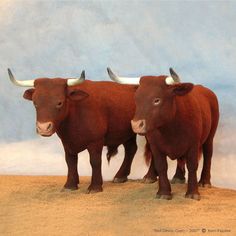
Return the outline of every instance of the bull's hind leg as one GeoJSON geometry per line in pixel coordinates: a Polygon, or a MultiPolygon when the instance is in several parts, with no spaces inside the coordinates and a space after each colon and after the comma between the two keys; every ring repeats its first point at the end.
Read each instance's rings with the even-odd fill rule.
{"type": "MultiPolygon", "coordinates": [[[[185,160],[181,158],[177,160],[177,165],[175,174],[172,179],[171,182],[171,184],[178,184],[176,183],[184,184],[186,180],[185,177],[185,160]]],[[[158,174],[156,170],[155,170],[153,158],[152,158],[150,166],[148,171],[146,175],[144,176],[143,181],[143,182],[148,183],[153,183],[158,180],[157,179],[158,174]]]]}
{"type": "Polygon", "coordinates": [[[177,160],[177,165],[175,174],[172,179],[171,182],[173,184],[179,183],[184,184],[185,182],[185,160],[182,158],[181,158],[177,160]]]}
{"type": "Polygon", "coordinates": [[[203,145],[202,144],[203,160],[203,167],[200,180],[199,182],[199,186],[206,187],[211,187],[211,183],[210,181],[211,175],[210,170],[211,172],[211,162],[213,151],[213,141],[218,124],[219,118],[219,113],[217,101],[216,102],[215,106],[212,107],[212,125],[210,133],[207,139],[203,145]]]}
{"type": "Polygon", "coordinates": [[[125,152],[125,156],[122,164],[119,170],[115,176],[113,182],[116,183],[122,183],[127,181],[128,179],[127,177],[130,173],[131,165],[135,154],[137,150],[136,137],[136,135],[123,144],[124,146],[125,152]]]}
{"type": "Polygon", "coordinates": [[[64,189],[74,190],[78,189],[79,180],[78,169],[77,171],[78,155],[76,154],[70,154],[70,153],[66,151],[66,157],[65,155],[67,165],[68,167],[68,171],[67,180],[64,186],[64,189]]]}
{"type": "Polygon", "coordinates": [[[157,178],[158,174],[156,170],[155,169],[154,161],[152,157],[151,159],[151,162],[147,173],[143,178],[143,182],[146,183],[153,183],[157,181],[157,178]]]}
{"type": "Polygon", "coordinates": [[[203,167],[200,180],[199,182],[199,186],[206,187],[211,187],[211,183],[210,180],[211,176],[210,172],[211,168],[211,162],[213,151],[213,140],[207,140],[203,145],[203,167]]]}
{"type": "Polygon", "coordinates": [[[186,198],[192,198],[190,199],[200,200],[200,195],[198,189],[197,174],[198,162],[198,158],[200,153],[197,147],[192,147],[194,148],[190,149],[188,153],[187,152],[186,160],[188,172],[188,182],[187,191],[185,195],[186,198]]]}

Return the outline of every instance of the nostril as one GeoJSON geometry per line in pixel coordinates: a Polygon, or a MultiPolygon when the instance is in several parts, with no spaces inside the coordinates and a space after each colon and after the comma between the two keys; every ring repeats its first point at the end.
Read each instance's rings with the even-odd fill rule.
{"type": "Polygon", "coordinates": [[[141,120],[132,120],[131,122],[132,128],[134,132],[140,134],[144,134],[146,131],[146,123],[145,119],[141,120]]]}
{"type": "Polygon", "coordinates": [[[48,132],[50,129],[51,131],[52,125],[52,123],[49,123],[47,127],[48,132]]]}
{"type": "Polygon", "coordinates": [[[139,128],[142,128],[144,126],[144,122],[142,120],[139,125],[139,128]]]}
{"type": "Polygon", "coordinates": [[[36,126],[36,128],[37,130],[41,130],[40,126],[37,121],[36,126]]]}

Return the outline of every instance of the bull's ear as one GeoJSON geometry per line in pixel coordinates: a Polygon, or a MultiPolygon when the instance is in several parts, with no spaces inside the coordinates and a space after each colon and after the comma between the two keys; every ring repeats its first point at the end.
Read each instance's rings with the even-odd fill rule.
{"type": "Polygon", "coordinates": [[[89,95],[89,94],[79,89],[68,89],[68,90],[67,94],[69,99],[73,100],[77,100],[77,101],[86,99],[89,95]]]}
{"type": "Polygon", "coordinates": [[[24,92],[23,97],[28,100],[32,100],[33,92],[34,94],[35,89],[31,88],[33,89],[29,89],[24,92]]]}
{"type": "Polygon", "coordinates": [[[193,88],[195,86],[191,83],[177,83],[179,84],[175,84],[171,86],[172,90],[172,93],[175,95],[179,96],[183,96],[190,92],[193,88]]]}

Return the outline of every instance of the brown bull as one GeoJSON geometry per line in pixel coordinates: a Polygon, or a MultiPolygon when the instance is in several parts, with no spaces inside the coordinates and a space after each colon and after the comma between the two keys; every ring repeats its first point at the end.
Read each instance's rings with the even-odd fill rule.
{"type": "MultiPolygon", "coordinates": [[[[217,98],[215,94],[207,88],[200,85],[194,85],[191,83],[181,83],[177,74],[170,68],[171,76],[144,76],[140,78],[140,85],[135,94],[136,110],[135,115],[131,123],[134,131],[139,134],[145,135],[150,145],[154,160],[155,167],[159,175],[159,189],[157,193],[157,198],[171,199],[171,187],[167,175],[167,155],[172,159],[179,159],[183,167],[185,162],[187,163],[188,173],[188,182],[187,191],[185,197],[200,200],[200,195],[198,191],[197,174],[198,162],[202,151],[204,160],[203,167],[199,183],[202,187],[211,185],[210,178],[210,171],[213,148],[213,139],[217,128],[219,117],[219,111],[217,98]]],[[[126,83],[126,79],[116,76],[115,81],[122,83],[126,83]]],[[[133,80],[135,83],[139,82],[137,78],[133,80]]]]}
{"type": "MultiPolygon", "coordinates": [[[[130,122],[134,114],[135,109],[134,98],[134,94],[137,86],[129,85],[121,85],[110,82],[100,82],[84,81],[84,74],[83,72],[80,79],[64,79],[58,78],[52,79],[44,78],[28,81],[19,81],[14,78],[10,70],[9,75],[12,82],[19,86],[35,87],[25,91],[24,96],[25,99],[32,100],[35,107],[37,116],[36,127],[38,133],[43,136],[50,136],[56,132],[62,142],[65,152],[65,157],[68,168],[68,175],[64,188],[73,190],[78,188],[79,181],[79,177],[77,169],[78,154],[87,148],[90,156],[90,161],[92,168],[92,180],[87,192],[92,192],[102,191],[101,157],[103,146],[108,146],[108,151],[107,156],[108,160],[117,153],[117,149],[120,144],[123,144],[125,151],[125,158],[119,170],[115,176],[114,182],[125,182],[129,174],[132,161],[137,149],[136,140],[136,135],[132,130],[130,122]]],[[[154,179],[156,176],[154,168],[151,167],[146,177],[154,179]]]]}

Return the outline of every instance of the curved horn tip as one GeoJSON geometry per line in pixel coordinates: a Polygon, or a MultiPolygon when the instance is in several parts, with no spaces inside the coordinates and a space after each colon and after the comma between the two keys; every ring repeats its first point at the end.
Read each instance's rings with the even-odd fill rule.
{"type": "Polygon", "coordinates": [[[8,74],[11,75],[12,75],[12,73],[10,69],[11,68],[6,69],[8,70],[8,74]]]}
{"type": "Polygon", "coordinates": [[[8,67],[8,71],[9,77],[12,83],[18,86],[25,87],[34,87],[34,80],[31,80],[19,81],[15,79],[10,69],[8,67]]]}
{"type": "Polygon", "coordinates": [[[112,80],[117,79],[117,77],[109,67],[107,67],[107,71],[109,76],[112,80]]]}
{"type": "Polygon", "coordinates": [[[176,72],[174,71],[172,67],[170,67],[169,70],[172,77],[175,81],[176,82],[180,82],[180,78],[176,72]]]}
{"type": "Polygon", "coordinates": [[[107,70],[108,74],[112,74],[113,73],[111,69],[109,68],[111,67],[107,67],[107,70]]]}
{"type": "Polygon", "coordinates": [[[16,83],[16,81],[9,67],[8,69],[8,73],[10,80],[14,83],[16,83]]]}
{"type": "Polygon", "coordinates": [[[169,68],[170,74],[176,74],[176,73],[172,67],[169,68]]]}
{"type": "Polygon", "coordinates": [[[81,78],[85,79],[85,70],[83,70],[81,74],[81,78]]]}

